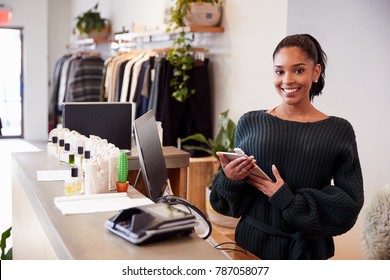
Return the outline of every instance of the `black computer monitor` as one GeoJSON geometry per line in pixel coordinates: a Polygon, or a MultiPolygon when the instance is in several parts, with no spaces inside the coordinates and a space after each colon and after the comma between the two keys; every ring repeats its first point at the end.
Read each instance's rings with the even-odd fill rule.
{"type": "Polygon", "coordinates": [[[148,196],[152,201],[156,202],[162,195],[167,185],[168,176],[160,140],[155,117],[154,112],[151,110],[146,113],[134,121],[134,128],[135,144],[138,152],[141,170],[148,196]]]}
{"type": "Polygon", "coordinates": [[[69,102],[62,105],[62,126],[71,130],[74,130],[85,136],[95,135],[107,140],[108,142],[113,144],[120,149],[124,149],[131,150],[132,120],[132,104],[129,102],[69,102]]]}

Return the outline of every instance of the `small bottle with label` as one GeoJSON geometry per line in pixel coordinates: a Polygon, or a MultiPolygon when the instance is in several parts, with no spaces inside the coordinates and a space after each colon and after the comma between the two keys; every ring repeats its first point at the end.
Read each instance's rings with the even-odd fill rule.
{"type": "Polygon", "coordinates": [[[70,143],[65,143],[64,145],[64,149],[60,154],[60,162],[66,165],[73,166],[74,164],[74,154],[71,152],[70,147],[70,143]]]}
{"type": "Polygon", "coordinates": [[[79,146],[77,149],[77,154],[75,156],[74,162],[75,166],[79,167],[80,170],[82,170],[82,163],[84,156],[84,148],[83,146],[79,146]]]}
{"type": "Polygon", "coordinates": [[[47,154],[50,156],[58,157],[58,138],[57,136],[53,136],[51,139],[51,142],[48,142],[47,145],[47,154]]]}
{"type": "Polygon", "coordinates": [[[91,158],[91,155],[90,150],[85,150],[83,160],[82,158],[82,162],[81,166],[82,166],[81,176],[85,179],[85,167],[87,163],[91,158]]]}
{"type": "Polygon", "coordinates": [[[71,177],[66,179],[65,182],[65,187],[64,191],[65,195],[74,195],[83,194],[83,186],[81,178],[79,176],[77,167],[72,167],[71,170],[71,177]]]}
{"type": "Polygon", "coordinates": [[[58,147],[57,151],[58,153],[57,158],[60,158],[61,153],[64,151],[65,140],[63,139],[59,139],[58,142],[58,147]]]}
{"type": "Polygon", "coordinates": [[[93,174],[90,173],[92,172],[90,167],[88,167],[88,163],[91,159],[91,155],[90,150],[85,150],[84,155],[84,157],[82,161],[82,165],[81,176],[83,184],[84,193],[86,194],[90,194],[94,192],[92,190],[91,192],[92,184],[92,178],[93,174]],[[86,171],[87,169],[87,173],[86,171]]]}

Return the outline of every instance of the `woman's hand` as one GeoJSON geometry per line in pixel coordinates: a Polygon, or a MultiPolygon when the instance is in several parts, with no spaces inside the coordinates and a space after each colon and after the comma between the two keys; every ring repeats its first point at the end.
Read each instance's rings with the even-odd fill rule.
{"type": "Polygon", "coordinates": [[[242,180],[247,177],[250,173],[251,170],[255,167],[256,161],[253,156],[243,156],[234,160],[230,162],[229,161],[222,153],[217,153],[218,157],[219,156],[221,164],[222,167],[226,177],[231,180],[236,180],[234,181],[242,180]]]}
{"type": "Polygon", "coordinates": [[[275,165],[272,165],[272,171],[275,177],[276,181],[277,182],[274,182],[261,178],[257,176],[251,175],[248,176],[248,183],[252,185],[262,192],[267,196],[270,197],[284,184],[284,180],[281,177],[278,170],[275,165]]]}

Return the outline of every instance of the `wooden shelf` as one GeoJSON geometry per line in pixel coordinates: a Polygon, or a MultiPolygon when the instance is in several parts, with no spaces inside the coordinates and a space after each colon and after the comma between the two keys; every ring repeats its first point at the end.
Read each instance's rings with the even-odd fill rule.
{"type": "Polygon", "coordinates": [[[218,26],[214,27],[200,26],[190,26],[190,32],[208,33],[220,33],[224,32],[224,27],[220,27],[218,26]]]}
{"type": "Polygon", "coordinates": [[[224,32],[224,27],[218,27],[220,26],[215,27],[199,26],[187,26],[177,30],[174,32],[166,32],[164,28],[160,29],[150,30],[152,31],[138,32],[133,32],[117,34],[114,37],[115,40],[120,41],[134,41],[138,39],[142,39],[146,37],[151,41],[153,37],[158,38],[169,38],[173,35],[180,33],[183,29],[184,32],[191,33],[220,33],[224,32]]]}

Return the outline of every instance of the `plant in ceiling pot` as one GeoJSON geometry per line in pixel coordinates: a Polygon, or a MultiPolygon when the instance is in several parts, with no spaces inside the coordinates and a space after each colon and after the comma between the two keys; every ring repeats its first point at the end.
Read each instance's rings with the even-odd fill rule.
{"type": "Polygon", "coordinates": [[[199,25],[208,26],[214,26],[219,23],[221,15],[221,8],[222,0],[174,0],[174,4],[170,9],[167,32],[178,32],[178,35],[173,42],[173,48],[168,52],[167,59],[173,67],[173,77],[170,82],[170,85],[174,91],[172,95],[178,102],[183,102],[192,95],[195,94],[195,90],[189,88],[187,83],[190,78],[189,72],[194,66],[195,60],[191,52],[193,38],[188,33],[185,28],[187,26],[199,25]]]}
{"type": "Polygon", "coordinates": [[[219,213],[214,210],[211,205],[209,199],[213,179],[217,171],[221,169],[219,158],[216,154],[216,152],[221,151],[226,152],[234,150],[234,140],[236,128],[236,125],[233,120],[228,117],[229,110],[220,113],[218,123],[218,131],[217,135],[215,139],[207,139],[203,134],[199,133],[194,134],[180,140],[183,144],[188,141],[196,141],[202,143],[204,147],[188,145],[183,145],[183,148],[190,150],[200,150],[205,152],[215,157],[218,164],[218,168],[216,168],[215,172],[209,175],[209,179],[206,188],[206,211],[208,216],[212,223],[222,226],[231,228],[235,228],[237,224],[239,219],[237,218],[226,216],[219,213]]]}
{"type": "Polygon", "coordinates": [[[128,161],[127,154],[124,152],[120,152],[118,159],[117,176],[117,183],[116,181],[117,192],[127,192],[129,184],[128,179],[128,161]]]}
{"type": "Polygon", "coordinates": [[[111,29],[110,21],[106,18],[102,18],[98,9],[98,2],[94,7],[76,17],[76,27],[79,33],[80,38],[84,39],[85,38],[101,39],[103,40],[109,38],[111,29]]]}

